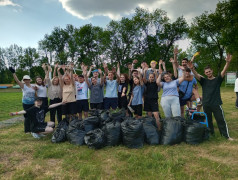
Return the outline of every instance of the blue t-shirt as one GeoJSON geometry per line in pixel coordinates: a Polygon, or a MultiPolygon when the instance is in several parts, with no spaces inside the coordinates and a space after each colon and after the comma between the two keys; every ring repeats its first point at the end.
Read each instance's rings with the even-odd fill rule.
{"type": "Polygon", "coordinates": [[[105,97],[108,98],[115,98],[119,97],[117,95],[117,88],[118,84],[116,80],[106,80],[106,90],[105,97]]]}
{"type": "Polygon", "coordinates": [[[178,80],[173,80],[169,82],[161,82],[162,88],[163,88],[163,92],[162,97],[169,96],[179,96],[177,88],[179,85],[179,80],[177,79],[178,80]]]}
{"type": "Polygon", "coordinates": [[[143,94],[145,85],[144,87],[144,85],[142,86],[138,85],[134,87],[132,92],[133,94],[133,96],[132,103],[130,104],[135,105],[143,104],[143,102],[142,98],[143,94]]]}
{"type": "Polygon", "coordinates": [[[185,94],[182,99],[189,99],[191,97],[193,88],[193,85],[196,85],[197,83],[196,79],[194,77],[192,81],[183,81],[179,86],[179,90],[185,93],[185,94]],[[187,92],[186,89],[186,87],[187,88],[187,92]],[[186,91],[186,94],[185,92],[186,91]]]}

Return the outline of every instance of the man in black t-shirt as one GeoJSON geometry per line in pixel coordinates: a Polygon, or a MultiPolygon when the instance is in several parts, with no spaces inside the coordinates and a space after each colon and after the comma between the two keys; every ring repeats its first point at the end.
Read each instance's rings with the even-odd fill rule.
{"type": "Polygon", "coordinates": [[[201,85],[202,86],[203,94],[203,107],[204,111],[207,115],[208,119],[208,124],[211,131],[211,134],[214,134],[214,129],[212,119],[212,113],[213,113],[216,120],[221,135],[228,139],[229,140],[233,140],[229,135],[228,128],[224,117],[224,113],[221,105],[222,103],[220,92],[220,87],[222,83],[223,79],[228,68],[232,57],[229,53],[226,59],[226,63],[222,72],[216,77],[213,76],[213,70],[208,66],[204,68],[204,72],[207,77],[208,78],[205,78],[196,72],[192,63],[190,62],[188,63],[188,67],[190,68],[201,85]]]}
{"type": "Polygon", "coordinates": [[[42,106],[42,99],[40,98],[36,98],[34,104],[31,108],[17,112],[14,112],[10,113],[11,116],[18,115],[26,114],[28,119],[30,120],[30,127],[32,134],[33,137],[38,139],[45,134],[51,133],[53,132],[54,122],[45,122],[45,115],[49,110],[49,109],[62,105],[62,102],[60,103],[53,104],[48,107],[42,106]]]}

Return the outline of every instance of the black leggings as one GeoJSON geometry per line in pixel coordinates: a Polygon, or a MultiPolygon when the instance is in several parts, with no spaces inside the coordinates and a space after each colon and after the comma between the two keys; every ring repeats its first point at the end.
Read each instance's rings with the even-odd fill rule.
{"type": "Polygon", "coordinates": [[[238,92],[236,92],[236,98],[237,96],[236,101],[236,106],[238,109],[238,92]]]}
{"type": "MultiPolygon", "coordinates": [[[[24,131],[25,133],[30,132],[31,132],[30,125],[30,119],[28,119],[26,114],[24,114],[24,119],[25,117],[24,122],[24,131]]],[[[23,102],[23,109],[26,110],[32,107],[33,106],[35,105],[33,104],[24,104],[23,102]]]]}
{"type": "MultiPolygon", "coordinates": [[[[55,122],[55,116],[57,110],[57,118],[58,124],[62,119],[62,106],[60,106],[50,109],[50,121],[55,122]]],[[[58,98],[54,98],[52,101],[50,98],[50,105],[57,103],[63,102],[62,101],[62,99],[58,98]]]]}

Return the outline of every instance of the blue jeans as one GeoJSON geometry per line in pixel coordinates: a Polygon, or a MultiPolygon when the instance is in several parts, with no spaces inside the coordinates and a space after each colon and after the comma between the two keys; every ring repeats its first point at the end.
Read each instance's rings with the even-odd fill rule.
{"type": "Polygon", "coordinates": [[[165,116],[165,117],[169,117],[173,116],[173,117],[177,116],[181,116],[181,112],[180,108],[179,97],[175,96],[166,96],[161,98],[161,105],[163,109],[165,116]]]}

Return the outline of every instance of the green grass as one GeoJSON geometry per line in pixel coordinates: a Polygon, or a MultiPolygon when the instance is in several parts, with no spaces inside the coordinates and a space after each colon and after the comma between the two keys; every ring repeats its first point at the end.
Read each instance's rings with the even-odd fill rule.
{"type": "MultiPolygon", "coordinates": [[[[220,136],[216,125],[215,130],[216,136],[205,142],[199,145],[194,146],[183,143],[172,146],[150,146],[146,145],[140,149],[129,149],[123,146],[113,147],[106,147],[100,150],[96,150],[90,149],[85,146],[74,146],[67,142],[53,145],[50,141],[51,137],[49,136],[39,140],[33,139],[31,135],[23,133],[23,124],[18,124],[0,130],[0,179],[126,179],[217,179],[237,179],[238,175],[238,158],[237,160],[238,141],[229,142],[220,136]]],[[[224,88],[221,89],[223,102],[223,106],[231,137],[238,139],[238,110],[234,107],[235,99],[235,94],[232,87],[224,88]]],[[[8,97],[18,93],[21,100],[21,93],[5,92],[0,92],[0,97],[5,97],[4,93],[8,93],[8,97]]],[[[9,97],[9,98],[15,101],[9,101],[9,104],[15,105],[19,100],[9,97]]],[[[3,103],[1,98],[1,104],[3,103]]]]}

